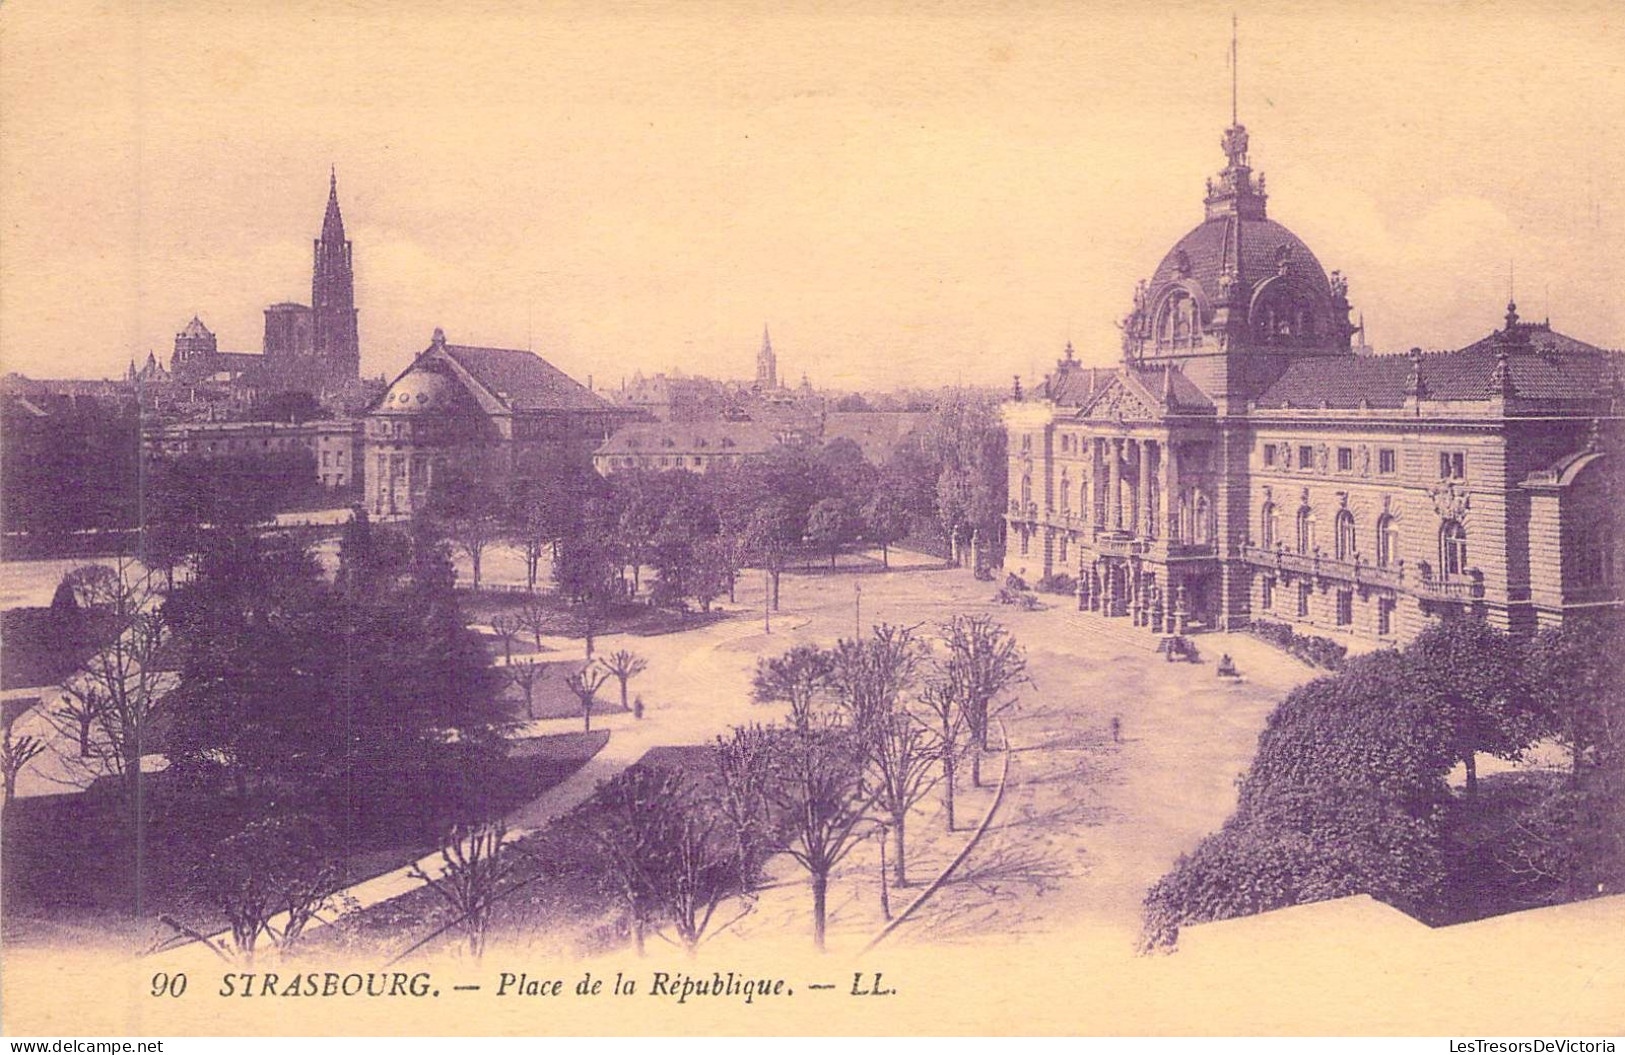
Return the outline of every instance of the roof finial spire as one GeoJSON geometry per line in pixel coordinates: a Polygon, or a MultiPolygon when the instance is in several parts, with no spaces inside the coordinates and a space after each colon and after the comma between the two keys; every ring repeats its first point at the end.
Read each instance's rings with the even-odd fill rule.
{"type": "Polygon", "coordinates": [[[1231,56],[1232,78],[1232,126],[1239,123],[1238,91],[1239,79],[1239,46],[1238,17],[1233,11],[1232,20],[1232,49],[1231,56]]]}
{"type": "Polygon", "coordinates": [[[330,164],[330,197],[336,198],[336,163],[330,164]]]}

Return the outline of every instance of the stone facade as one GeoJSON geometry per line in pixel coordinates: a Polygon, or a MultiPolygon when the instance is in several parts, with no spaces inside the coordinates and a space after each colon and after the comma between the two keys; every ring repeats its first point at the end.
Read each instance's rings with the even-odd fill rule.
{"type": "Polygon", "coordinates": [[[565,460],[589,468],[593,451],[637,413],[614,407],[530,351],[452,345],[438,328],[431,343],[370,407],[365,419],[366,506],[373,515],[384,517],[408,516],[423,509],[437,477],[455,465],[498,487],[527,476],[541,477],[551,462],[565,460]]]}
{"type": "Polygon", "coordinates": [[[1618,356],[1520,319],[1510,303],[1502,328],[1463,350],[1383,356],[1360,355],[1352,345],[1347,280],[1324,272],[1306,245],[1266,215],[1264,186],[1247,165],[1247,131],[1237,124],[1222,139],[1229,165],[1207,188],[1205,221],[1171,249],[1149,281],[1140,284],[1125,324],[1121,367],[1082,367],[1070,346],[1040,390],[1005,406],[1010,461],[1007,566],[1033,577],[1063,573],[1076,576],[1078,606],[1161,632],[1241,627],[1255,618],[1397,642],[1413,637],[1430,618],[1471,611],[1518,633],[1620,603],[1625,575],[1615,544],[1625,390],[1618,356]]]}

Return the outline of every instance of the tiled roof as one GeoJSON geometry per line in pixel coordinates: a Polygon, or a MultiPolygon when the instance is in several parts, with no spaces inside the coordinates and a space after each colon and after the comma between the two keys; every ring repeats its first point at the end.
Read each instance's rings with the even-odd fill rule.
{"type": "MultiPolygon", "coordinates": [[[[1334,356],[1298,358],[1254,403],[1261,408],[1300,407],[1357,408],[1363,404],[1375,408],[1395,408],[1405,405],[1413,367],[1408,353],[1368,357],[1334,356]]],[[[1528,343],[1507,343],[1507,364],[1514,396],[1522,399],[1576,401],[1606,398],[1615,372],[1614,356],[1592,346],[1539,327],[1525,327],[1531,338],[1528,343]]],[[[1425,399],[1444,401],[1478,401],[1492,398],[1492,379],[1504,337],[1498,333],[1458,350],[1422,354],[1417,361],[1425,399]]]]}
{"type": "Polygon", "coordinates": [[[1176,366],[1160,367],[1138,367],[1130,368],[1124,371],[1135,377],[1149,394],[1161,402],[1164,397],[1165,385],[1170,391],[1170,409],[1180,411],[1212,411],[1216,405],[1176,366]]]}
{"type": "Polygon", "coordinates": [[[1241,279],[1255,283],[1279,273],[1278,253],[1284,246],[1287,251],[1286,273],[1321,296],[1330,296],[1330,286],[1325,272],[1309,247],[1286,227],[1272,220],[1223,216],[1207,220],[1180,239],[1159,264],[1150,281],[1153,299],[1169,284],[1187,276],[1200,284],[1211,305],[1221,301],[1220,277],[1239,246],[1241,279]],[[1187,265],[1185,273],[1180,270],[1180,255],[1183,251],[1187,265]]]}
{"type": "Polygon", "coordinates": [[[1061,406],[1083,406],[1119,372],[1114,368],[1099,368],[1078,366],[1075,362],[1063,362],[1048,380],[1047,398],[1061,406]]]}
{"type": "Polygon", "coordinates": [[[469,372],[481,384],[514,410],[553,410],[598,411],[611,409],[607,402],[532,352],[522,350],[446,345],[445,352],[469,372]]]}
{"type": "Polygon", "coordinates": [[[762,454],[778,444],[778,431],[769,426],[752,422],[711,421],[711,422],[633,424],[618,429],[595,451],[597,455],[762,454]]]}
{"type": "Polygon", "coordinates": [[[849,439],[858,445],[867,461],[877,465],[885,461],[902,441],[917,430],[929,415],[922,412],[898,411],[872,411],[868,412],[829,412],[824,419],[822,437],[826,443],[836,439],[849,439]]]}

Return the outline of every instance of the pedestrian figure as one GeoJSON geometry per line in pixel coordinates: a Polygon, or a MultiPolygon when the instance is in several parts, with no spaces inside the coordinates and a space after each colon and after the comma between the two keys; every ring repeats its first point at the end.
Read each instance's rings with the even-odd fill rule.
{"type": "Polygon", "coordinates": [[[1222,655],[1216,671],[1217,676],[1233,678],[1238,676],[1238,672],[1230,655],[1226,653],[1222,655]]]}
{"type": "Polygon", "coordinates": [[[1121,720],[1119,716],[1114,715],[1110,720],[1110,731],[1113,743],[1121,743],[1121,720]]]}
{"type": "Polygon", "coordinates": [[[644,704],[640,693],[634,699],[632,708],[635,719],[642,719],[644,715],[644,704]]]}

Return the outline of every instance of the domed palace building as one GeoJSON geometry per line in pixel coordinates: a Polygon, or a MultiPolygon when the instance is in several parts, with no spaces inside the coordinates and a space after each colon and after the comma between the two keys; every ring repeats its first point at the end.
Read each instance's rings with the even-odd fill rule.
{"type": "Polygon", "coordinates": [[[421,512],[437,476],[453,466],[467,469],[499,488],[516,477],[541,476],[549,462],[565,460],[590,468],[592,452],[620,425],[640,415],[613,406],[531,351],[452,345],[437,328],[430,345],[398,376],[367,413],[364,434],[366,507],[372,515],[388,518],[421,512]]]}
{"type": "Polygon", "coordinates": [[[1005,404],[1010,483],[1005,566],[1028,576],[1074,575],[1078,608],[1160,633],[1238,628],[1257,618],[1292,624],[1302,632],[1336,632],[1402,643],[1433,618],[1471,612],[1519,633],[1621,604],[1621,554],[1615,543],[1620,487],[1621,357],[1521,319],[1510,302],[1501,328],[1460,350],[1378,356],[1355,354],[1347,280],[1326,271],[1305,242],[1267,215],[1265,181],[1250,168],[1247,130],[1237,122],[1222,135],[1226,168],[1207,185],[1204,220],[1176,243],[1134,295],[1117,368],[1089,368],[1076,361],[1071,345],[1040,387],[1005,404]]]}

